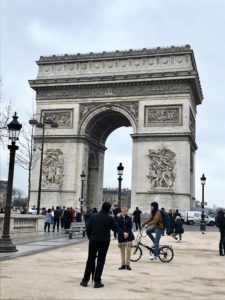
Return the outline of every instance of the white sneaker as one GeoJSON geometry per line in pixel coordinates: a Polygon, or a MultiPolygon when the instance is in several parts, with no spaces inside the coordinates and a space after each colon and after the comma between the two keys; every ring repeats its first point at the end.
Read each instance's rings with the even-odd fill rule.
{"type": "Polygon", "coordinates": [[[158,257],[154,256],[156,255],[151,255],[150,257],[150,261],[154,261],[158,260],[158,257]]]}

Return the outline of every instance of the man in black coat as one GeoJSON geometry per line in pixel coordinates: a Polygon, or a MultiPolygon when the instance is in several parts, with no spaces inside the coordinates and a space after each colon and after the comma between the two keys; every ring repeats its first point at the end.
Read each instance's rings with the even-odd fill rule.
{"type": "Polygon", "coordinates": [[[225,213],[223,209],[219,209],[216,218],[216,225],[219,229],[220,233],[219,252],[220,255],[223,256],[225,255],[225,213]]]}
{"type": "Polygon", "coordinates": [[[142,212],[137,206],[133,213],[133,220],[135,224],[136,228],[136,230],[140,230],[141,228],[141,216],[142,212]]]}
{"type": "Polygon", "coordinates": [[[94,283],[94,288],[100,288],[105,286],[101,282],[101,277],[103,270],[108,249],[110,242],[111,237],[110,236],[110,230],[117,231],[117,226],[115,221],[113,217],[109,215],[110,207],[111,209],[111,204],[105,201],[102,206],[102,210],[98,213],[92,214],[86,225],[86,231],[89,241],[88,258],[86,263],[86,267],[83,278],[80,284],[81,286],[86,287],[90,278],[91,274],[93,275],[94,283]],[[97,258],[97,265],[95,266],[96,256],[97,258]]]}

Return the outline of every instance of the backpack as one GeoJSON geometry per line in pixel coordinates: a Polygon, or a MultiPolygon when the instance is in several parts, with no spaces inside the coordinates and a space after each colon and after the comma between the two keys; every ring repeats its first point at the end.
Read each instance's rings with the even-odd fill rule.
{"type": "Polygon", "coordinates": [[[170,229],[171,227],[171,223],[170,218],[168,213],[163,210],[159,211],[161,212],[163,225],[164,227],[164,229],[170,229]]]}

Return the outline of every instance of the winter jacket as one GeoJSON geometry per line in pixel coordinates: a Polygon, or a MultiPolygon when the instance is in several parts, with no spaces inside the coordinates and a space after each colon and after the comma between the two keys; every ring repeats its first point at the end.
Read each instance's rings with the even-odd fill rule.
{"type": "Polygon", "coordinates": [[[182,221],[180,217],[176,217],[175,222],[173,226],[173,231],[178,234],[183,234],[184,232],[183,225],[182,221]]]}
{"type": "Polygon", "coordinates": [[[138,209],[136,209],[133,213],[135,223],[136,222],[140,221],[140,217],[141,219],[140,215],[142,214],[142,211],[138,209]]]}
{"type": "Polygon", "coordinates": [[[100,211],[99,213],[95,213],[91,215],[90,219],[87,221],[86,225],[86,229],[87,237],[88,237],[90,241],[110,241],[110,231],[117,231],[117,226],[114,218],[104,211],[100,211]]]}
{"type": "Polygon", "coordinates": [[[123,243],[128,242],[134,240],[134,236],[132,230],[132,218],[126,215],[123,217],[124,216],[120,216],[117,218],[118,236],[118,241],[119,243],[123,243]],[[125,232],[128,233],[128,237],[125,240],[124,235],[125,232]]]}
{"type": "Polygon", "coordinates": [[[52,216],[51,212],[49,213],[48,211],[45,216],[45,223],[51,223],[51,220],[52,216]]]}
{"type": "Polygon", "coordinates": [[[155,225],[156,228],[164,229],[164,226],[163,225],[161,212],[159,210],[155,213],[154,217],[152,217],[143,224],[144,225],[149,225],[147,226],[154,225],[155,225]]]}
{"type": "Polygon", "coordinates": [[[221,229],[225,229],[225,216],[223,211],[219,211],[216,217],[216,226],[221,229]]]}

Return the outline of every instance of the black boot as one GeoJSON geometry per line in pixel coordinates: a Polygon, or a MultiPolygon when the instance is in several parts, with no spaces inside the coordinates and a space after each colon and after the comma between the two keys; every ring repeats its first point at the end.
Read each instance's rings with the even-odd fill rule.
{"type": "Polygon", "coordinates": [[[81,286],[86,287],[88,286],[87,282],[82,280],[80,283],[81,286]]]}
{"type": "Polygon", "coordinates": [[[94,288],[100,288],[104,287],[104,283],[103,285],[100,281],[99,283],[97,282],[94,283],[94,288]]]}
{"type": "Polygon", "coordinates": [[[123,265],[117,269],[121,270],[124,270],[126,267],[127,266],[123,265]]]}
{"type": "Polygon", "coordinates": [[[224,256],[223,252],[220,252],[219,256],[220,254],[220,256],[224,256]]]}

